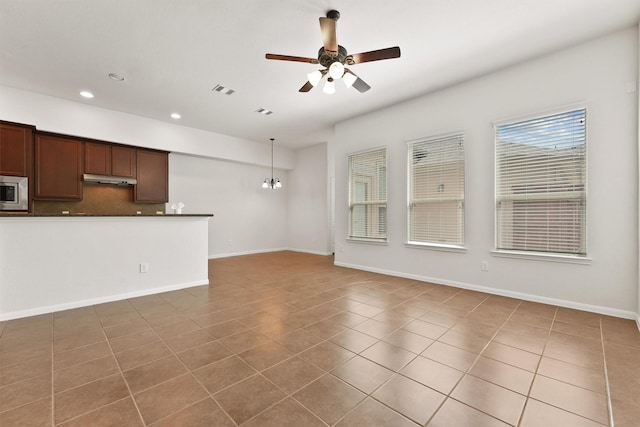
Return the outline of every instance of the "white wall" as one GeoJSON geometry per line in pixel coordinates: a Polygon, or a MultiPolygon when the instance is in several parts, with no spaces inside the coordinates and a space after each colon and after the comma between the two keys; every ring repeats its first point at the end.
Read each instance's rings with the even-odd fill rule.
{"type": "Polygon", "coordinates": [[[328,246],[329,226],[327,191],[329,182],[327,176],[327,143],[322,143],[296,151],[296,168],[289,173],[289,180],[287,184],[288,198],[288,247],[293,250],[324,255],[331,254],[328,246]]]}
{"type": "Polygon", "coordinates": [[[209,217],[77,217],[49,218],[0,218],[0,320],[4,320],[190,287],[208,284],[207,240],[206,233],[209,217]],[[140,263],[148,263],[148,273],[140,273],[140,263]]]}
{"type": "Polygon", "coordinates": [[[637,95],[627,91],[628,83],[638,79],[638,28],[631,28],[428,95],[336,125],[336,264],[382,272],[564,305],[626,317],[634,317],[638,310],[638,181],[637,95]],[[585,103],[588,110],[588,255],[594,261],[587,265],[497,257],[491,255],[494,243],[494,121],[548,111],[574,103],[585,103]],[[406,140],[458,130],[465,131],[466,167],[466,253],[406,248],[406,140]],[[347,242],[348,211],[347,154],[378,146],[387,146],[388,153],[388,246],[347,242]],[[489,260],[489,272],[480,272],[481,260],[489,260]]]}
{"type": "Polygon", "coordinates": [[[275,169],[274,176],[280,178],[283,183],[283,188],[273,190],[260,188],[264,179],[271,176],[271,168],[260,167],[172,153],[169,158],[169,201],[166,212],[171,212],[171,204],[179,202],[184,203],[183,213],[214,213],[209,225],[208,237],[209,247],[209,258],[285,249],[287,245],[287,202],[290,180],[286,171],[275,169]]]}

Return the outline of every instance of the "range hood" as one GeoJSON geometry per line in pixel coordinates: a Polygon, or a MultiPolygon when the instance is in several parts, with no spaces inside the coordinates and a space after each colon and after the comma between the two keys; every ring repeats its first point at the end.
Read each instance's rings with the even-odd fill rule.
{"type": "Polygon", "coordinates": [[[137,184],[137,180],[134,178],[103,175],[89,174],[83,174],[83,180],[85,183],[108,184],[112,185],[125,186],[132,186],[137,184]]]}

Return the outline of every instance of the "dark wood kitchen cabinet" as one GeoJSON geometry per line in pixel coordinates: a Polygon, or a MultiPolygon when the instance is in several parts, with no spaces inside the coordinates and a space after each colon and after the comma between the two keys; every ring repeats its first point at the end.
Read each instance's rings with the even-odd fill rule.
{"type": "Polygon", "coordinates": [[[17,125],[6,123],[0,123],[0,175],[17,176],[32,178],[33,158],[33,127],[17,125]]]}
{"type": "Polygon", "coordinates": [[[141,149],[136,149],[136,173],[137,183],[135,187],[135,202],[152,203],[164,203],[168,201],[168,153],[160,151],[141,149]]]}
{"type": "Polygon", "coordinates": [[[128,177],[135,177],[136,164],[135,159],[136,150],[133,148],[95,142],[85,142],[85,173],[92,174],[117,176],[128,177]]]}
{"type": "Polygon", "coordinates": [[[82,176],[84,168],[84,144],[82,140],[66,137],[43,134],[37,134],[35,141],[35,198],[45,200],[82,200],[82,176]]]}

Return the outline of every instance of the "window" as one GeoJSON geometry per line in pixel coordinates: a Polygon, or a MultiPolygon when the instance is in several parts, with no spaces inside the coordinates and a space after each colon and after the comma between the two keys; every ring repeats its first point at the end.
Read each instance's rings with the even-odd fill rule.
{"type": "Polygon", "coordinates": [[[457,133],[408,143],[408,242],[444,245],[462,246],[464,242],[464,154],[463,133],[457,133]]]}
{"type": "Polygon", "coordinates": [[[378,149],[362,153],[354,154],[349,156],[349,201],[350,215],[349,238],[386,241],[386,208],[387,204],[386,149],[378,149]]]}
{"type": "Polygon", "coordinates": [[[496,126],[496,205],[497,233],[496,246],[498,250],[528,251],[578,256],[586,256],[586,109],[579,109],[558,114],[496,126]]]}

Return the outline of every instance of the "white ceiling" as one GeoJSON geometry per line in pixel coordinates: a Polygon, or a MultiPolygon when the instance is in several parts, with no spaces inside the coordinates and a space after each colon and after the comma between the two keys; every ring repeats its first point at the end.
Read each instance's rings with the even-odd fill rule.
{"type": "Polygon", "coordinates": [[[182,125],[266,143],[271,136],[279,144],[293,149],[328,140],[335,123],[588,39],[637,23],[640,17],[640,0],[193,0],[0,0],[0,85],[19,88],[169,122],[171,112],[180,112],[182,125]],[[354,65],[351,69],[373,88],[364,94],[337,84],[337,94],[325,95],[319,87],[308,93],[298,93],[308,73],[320,67],[304,63],[265,60],[265,52],[315,58],[322,44],[318,18],[333,8],[342,13],[337,25],[338,42],[351,54],[399,45],[402,58],[354,65]],[[211,91],[217,83],[236,91],[228,96],[211,91]],[[80,90],[91,90],[96,96],[91,101],[79,97],[80,90]],[[119,73],[127,79],[119,83],[107,77],[108,73],[119,73]],[[254,111],[264,107],[275,112],[267,117],[254,111]]]}

